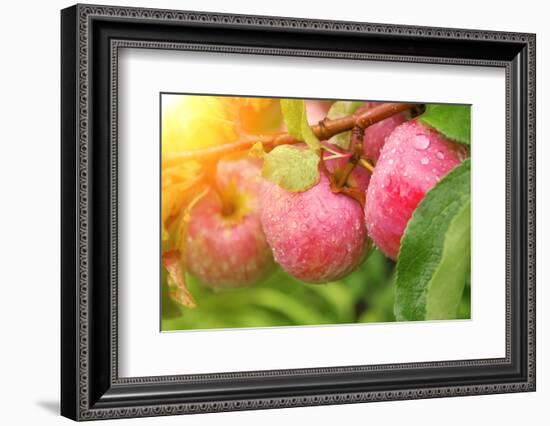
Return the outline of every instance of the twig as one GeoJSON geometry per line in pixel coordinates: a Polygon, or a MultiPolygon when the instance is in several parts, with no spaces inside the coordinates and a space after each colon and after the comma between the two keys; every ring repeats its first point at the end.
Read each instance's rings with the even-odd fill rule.
{"type": "MultiPolygon", "coordinates": [[[[268,135],[248,136],[230,143],[199,149],[187,151],[169,153],[165,155],[162,161],[164,167],[174,165],[182,161],[193,160],[203,161],[213,157],[225,155],[249,149],[256,143],[261,142],[267,152],[278,145],[299,143],[301,141],[286,133],[278,133],[280,134],[268,135]]],[[[326,119],[316,125],[311,126],[314,133],[320,140],[326,140],[335,135],[350,130],[354,127],[358,127],[365,128],[388,117],[401,112],[417,108],[419,104],[399,103],[384,103],[359,114],[355,114],[331,120],[326,119]]]]}

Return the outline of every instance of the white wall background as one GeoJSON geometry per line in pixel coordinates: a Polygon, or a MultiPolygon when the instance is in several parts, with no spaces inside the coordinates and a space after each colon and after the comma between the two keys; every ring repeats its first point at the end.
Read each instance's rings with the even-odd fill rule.
{"type": "MultiPolygon", "coordinates": [[[[68,1],[55,0],[47,2],[30,1],[10,2],[2,6],[0,85],[0,323],[2,339],[0,345],[0,416],[3,424],[68,424],[69,421],[58,416],[59,374],[59,81],[59,9],[71,5],[68,1]]],[[[550,215],[550,202],[545,189],[550,183],[550,169],[544,162],[550,156],[549,131],[545,118],[550,112],[548,81],[550,74],[550,34],[543,2],[534,0],[485,2],[461,0],[445,8],[440,1],[394,0],[390,2],[360,2],[349,0],[310,3],[282,0],[267,2],[236,0],[151,0],[113,1],[103,0],[103,4],[120,4],[137,6],[391,23],[532,32],[537,33],[538,161],[538,333],[538,389],[536,393],[335,406],[148,419],[120,420],[118,424],[141,424],[236,425],[317,423],[330,425],[344,422],[369,424],[470,425],[484,421],[502,425],[520,424],[526,420],[542,425],[547,417],[550,398],[550,314],[550,292],[546,287],[549,278],[550,236],[546,220],[550,215]]]]}

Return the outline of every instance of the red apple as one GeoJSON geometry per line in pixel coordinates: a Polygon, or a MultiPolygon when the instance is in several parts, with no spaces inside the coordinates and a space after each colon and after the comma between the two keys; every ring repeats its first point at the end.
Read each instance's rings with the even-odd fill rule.
{"type": "Polygon", "coordinates": [[[274,267],[273,257],[260,223],[258,193],[261,182],[260,169],[257,163],[247,158],[237,160],[221,160],[218,164],[216,176],[219,193],[211,191],[192,208],[187,229],[185,257],[187,270],[205,285],[212,288],[233,288],[253,285],[265,278],[274,267]]]}

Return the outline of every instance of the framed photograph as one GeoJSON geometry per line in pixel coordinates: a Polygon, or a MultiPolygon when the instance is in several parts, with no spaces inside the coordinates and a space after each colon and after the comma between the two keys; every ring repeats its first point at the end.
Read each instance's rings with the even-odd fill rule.
{"type": "Polygon", "coordinates": [[[61,413],[68,418],[84,420],[487,394],[535,390],[535,34],[529,34],[86,5],[77,5],[61,11],[62,87],[62,273],[61,292],[62,340],[61,413]]]}

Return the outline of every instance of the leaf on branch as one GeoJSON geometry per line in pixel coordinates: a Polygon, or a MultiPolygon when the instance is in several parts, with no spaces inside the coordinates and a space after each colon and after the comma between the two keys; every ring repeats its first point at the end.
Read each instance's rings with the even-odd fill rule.
{"type": "Polygon", "coordinates": [[[466,160],[452,171],[427,193],[424,199],[414,212],[408,224],[402,239],[396,270],[394,310],[397,320],[429,320],[457,318],[458,308],[469,272],[470,260],[470,160],[466,160]]]}
{"type": "MultiPolygon", "coordinates": [[[[358,108],[364,105],[364,102],[358,101],[338,101],[333,103],[327,114],[327,118],[331,119],[335,119],[354,114],[358,108]]],[[[330,138],[329,142],[340,147],[344,149],[349,149],[350,143],[351,131],[347,131],[336,135],[330,138]]]]}
{"type": "Polygon", "coordinates": [[[197,306],[195,301],[188,289],[185,280],[185,271],[182,263],[180,251],[176,250],[173,250],[162,253],[162,261],[167,273],[167,284],[169,288],[169,294],[170,298],[180,304],[189,308],[194,308],[197,306]]]}
{"type": "Polygon", "coordinates": [[[471,108],[469,105],[454,105],[432,104],[426,104],[426,111],[418,118],[424,123],[435,129],[441,133],[446,137],[458,143],[469,146],[470,142],[471,108]]]}
{"type": "Polygon", "coordinates": [[[281,99],[281,108],[286,126],[290,135],[298,139],[303,141],[308,145],[310,149],[316,152],[320,150],[320,142],[308,124],[306,107],[304,100],[294,99],[281,99]]]}
{"type": "Polygon", "coordinates": [[[313,151],[290,145],[280,145],[265,155],[262,171],[262,176],[271,182],[276,184],[289,191],[294,192],[302,192],[312,187],[317,184],[320,178],[318,167],[319,161],[319,156],[313,151]]]}

